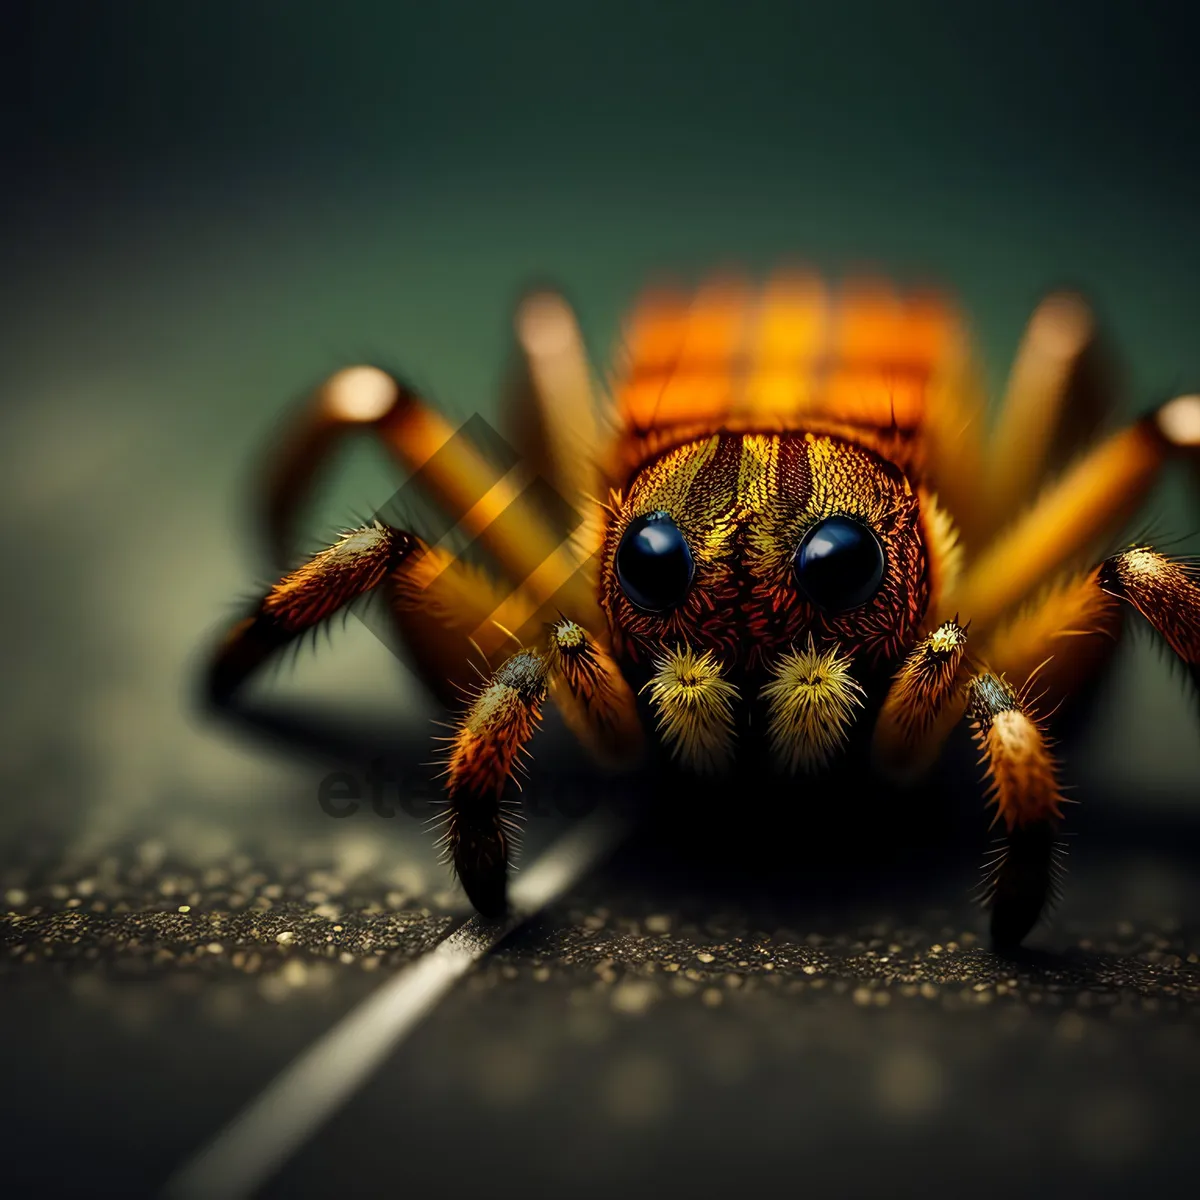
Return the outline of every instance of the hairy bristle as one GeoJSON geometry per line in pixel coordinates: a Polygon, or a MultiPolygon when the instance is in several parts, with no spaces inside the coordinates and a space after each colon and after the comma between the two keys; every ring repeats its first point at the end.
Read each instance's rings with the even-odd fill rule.
{"type": "Polygon", "coordinates": [[[1108,559],[1099,570],[1100,586],[1112,594],[1124,597],[1135,607],[1186,665],[1200,667],[1200,584],[1190,563],[1168,557],[1149,547],[1136,547],[1108,559]]]}
{"type": "Polygon", "coordinates": [[[293,632],[308,628],[326,618],[347,602],[376,586],[404,555],[417,548],[416,538],[375,521],[363,527],[346,532],[332,545],[279,581],[263,600],[262,611],[279,622],[283,628],[293,632]]]}
{"type": "Polygon", "coordinates": [[[964,550],[959,533],[950,515],[939,503],[936,496],[928,493],[921,493],[921,511],[931,577],[930,616],[935,616],[943,598],[950,594],[961,577],[964,561],[964,550]]]}
{"type": "Polygon", "coordinates": [[[722,668],[711,650],[700,653],[685,645],[656,660],[655,673],[645,687],[657,716],[659,730],[674,756],[697,772],[717,771],[729,763],[734,738],[733,705],[739,696],[736,687],[722,676],[722,668]]]}
{"type": "Polygon", "coordinates": [[[1018,827],[1061,817],[1062,796],[1053,759],[1040,724],[1023,709],[1018,698],[1004,679],[989,675],[976,678],[972,683],[969,711],[973,722],[975,738],[987,765],[991,782],[990,797],[997,807],[997,814],[1010,831],[1018,827]]]}
{"type": "Polygon", "coordinates": [[[886,713],[894,718],[904,739],[911,740],[927,732],[952,689],[964,656],[967,634],[956,622],[950,621],[941,625],[916,647],[902,665],[896,675],[886,703],[886,713]]]}
{"type": "Polygon", "coordinates": [[[780,765],[790,772],[816,770],[824,767],[844,744],[856,709],[862,707],[864,691],[851,674],[851,660],[839,654],[836,647],[817,651],[810,637],[806,650],[787,652],[775,666],[772,682],[764,687],[762,696],[769,706],[769,735],[774,753],[780,765]]]}
{"type": "Polygon", "coordinates": [[[601,763],[613,766],[631,764],[641,755],[644,741],[633,694],[615,661],[578,623],[563,617],[550,630],[549,655],[554,699],[567,724],[596,755],[601,763]]]}
{"type": "Polygon", "coordinates": [[[499,796],[516,763],[517,757],[540,718],[541,707],[546,691],[546,666],[538,655],[524,652],[513,656],[498,670],[492,680],[479,690],[453,738],[448,759],[448,790],[451,795],[461,791],[499,796]]]}

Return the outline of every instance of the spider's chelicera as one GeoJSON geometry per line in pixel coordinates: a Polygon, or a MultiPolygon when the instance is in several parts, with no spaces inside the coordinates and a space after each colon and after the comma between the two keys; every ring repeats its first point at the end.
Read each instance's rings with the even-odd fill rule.
{"type": "Polygon", "coordinates": [[[1048,297],[1030,323],[1003,403],[990,423],[962,323],[944,298],[900,295],[879,281],[848,285],[837,297],[810,275],[781,274],[762,288],[722,280],[692,294],[648,292],[631,319],[610,401],[612,435],[602,435],[578,324],[562,297],[543,292],[519,306],[515,334],[527,368],[510,432],[523,457],[523,480],[538,475],[566,505],[540,504],[514,471],[500,477],[471,441],[398,381],[370,366],[345,369],[320,387],[269,473],[268,522],[282,574],[215,652],[208,682],[213,699],[226,702],[266,660],[368,591],[381,589],[413,663],[434,694],[458,712],[446,756],[446,852],[470,900],[485,914],[504,911],[514,825],[504,796],[550,696],[587,753],[614,766],[635,767],[652,736],[686,772],[732,771],[759,755],[783,775],[816,773],[866,744],[875,770],[901,784],[923,775],[960,720],[971,724],[1004,840],[985,877],[995,939],[1022,941],[1055,894],[1064,800],[1045,723],[1057,707],[1087,687],[1111,654],[1127,611],[1137,611],[1200,683],[1200,584],[1195,563],[1140,543],[1081,570],[1088,548],[1119,535],[1174,457],[1200,458],[1200,395],[1181,395],[1104,438],[1080,432],[1097,429],[1097,338],[1088,308],[1072,294],[1048,297]],[[370,428],[495,566],[490,575],[445,549],[445,540],[373,520],[290,571],[296,516],[322,457],[351,428],[370,428]]]}

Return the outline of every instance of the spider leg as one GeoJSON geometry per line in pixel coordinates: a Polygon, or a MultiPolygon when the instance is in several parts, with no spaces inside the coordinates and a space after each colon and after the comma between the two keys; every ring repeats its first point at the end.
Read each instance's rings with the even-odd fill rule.
{"type": "Polygon", "coordinates": [[[506,660],[479,690],[451,736],[446,773],[448,802],[442,845],[469,898],[478,911],[491,917],[506,910],[507,870],[512,848],[519,831],[517,814],[504,804],[504,791],[540,721],[542,707],[550,687],[569,727],[606,762],[614,766],[629,766],[642,751],[643,737],[632,693],[613,661],[582,627],[564,617],[549,630],[548,651],[522,650],[506,660]]]}
{"type": "Polygon", "coordinates": [[[981,657],[997,672],[1036,691],[1036,703],[1040,712],[1050,713],[1079,692],[1108,660],[1121,634],[1123,612],[1118,600],[1099,586],[1100,567],[1063,577],[1023,606],[982,640],[981,657]]]}
{"type": "Polygon", "coordinates": [[[1013,521],[970,565],[940,607],[943,614],[959,612],[968,617],[977,633],[987,633],[1000,617],[1100,540],[1115,533],[1136,511],[1156,482],[1167,458],[1200,448],[1200,397],[1184,396],[1171,401],[1091,449],[1040,496],[1037,502],[1013,521]]]}
{"type": "MultiPolygon", "coordinates": [[[[1058,840],[1062,798],[1040,716],[1080,689],[1114,645],[1122,627],[1122,599],[1135,608],[1172,649],[1200,688],[1200,576],[1192,562],[1171,558],[1147,547],[1135,547],[1111,556],[1091,570],[1065,579],[983,640],[980,658],[989,665],[944,702],[941,714],[926,726],[924,741],[917,740],[919,763],[928,763],[965,707],[986,763],[1004,836],[1001,848],[988,868],[987,899],[992,907],[992,933],[999,944],[1016,944],[1026,935],[1056,893],[1062,870],[1063,849],[1058,840]],[[1023,681],[1018,694],[1006,679],[1023,681]]],[[[928,657],[924,643],[907,659],[885,704],[876,736],[877,749],[906,745],[887,725],[892,708],[900,709],[900,698],[919,689],[899,683],[928,657]]],[[[896,715],[891,722],[902,729],[905,720],[896,715]]],[[[917,724],[910,711],[908,725],[917,724]]]]}
{"type": "Polygon", "coordinates": [[[954,514],[960,538],[966,550],[977,549],[984,535],[978,483],[983,474],[984,440],[987,424],[987,400],[983,374],[965,323],[955,312],[946,313],[946,335],[927,388],[927,408],[923,437],[926,471],[931,487],[947,510],[954,514]]]}
{"type": "Polygon", "coordinates": [[[515,642],[520,645],[537,636],[549,613],[545,608],[538,609],[521,589],[510,589],[497,583],[486,571],[439,548],[427,548],[389,576],[386,586],[392,614],[402,637],[404,654],[436,697],[447,707],[458,708],[464,695],[478,683],[480,657],[486,667],[515,642]]]}
{"type": "Polygon", "coordinates": [[[964,682],[966,633],[956,623],[947,623],[919,644],[901,667],[886,698],[873,739],[876,761],[891,777],[907,782],[931,764],[948,735],[964,714],[969,717],[991,784],[991,796],[1005,830],[1001,845],[987,865],[984,900],[992,909],[991,930],[997,945],[1015,946],[1027,935],[1046,906],[1057,895],[1061,854],[1058,838],[1062,801],[1053,758],[1040,723],[1003,677],[990,669],[974,670],[964,682]]]}
{"type": "MultiPolygon", "coordinates": [[[[371,431],[411,473],[418,486],[443,509],[450,522],[490,555],[505,578],[531,596],[536,606],[550,601],[593,627],[600,627],[590,567],[567,541],[549,525],[542,513],[549,485],[530,479],[526,465],[518,462],[503,473],[479,450],[465,430],[457,430],[409,388],[377,368],[363,366],[340,371],[314,392],[298,415],[267,471],[264,503],[271,545],[279,562],[289,557],[298,514],[324,461],[349,432],[371,431]]],[[[560,507],[578,501],[573,497],[561,501],[560,507]]]]}
{"type": "MultiPolygon", "coordinates": [[[[548,483],[555,497],[577,507],[602,493],[596,453],[600,441],[591,372],[579,326],[569,303],[558,292],[544,289],[528,294],[518,306],[513,322],[517,357],[502,409],[528,474],[548,483]]],[[[576,512],[564,511],[561,504],[543,505],[543,514],[564,540],[574,534],[579,524],[576,512]]]]}
{"type": "Polygon", "coordinates": [[[547,689],[547,663],[537,651],[522,651],[508,659],[481,688],[453,734],[447,769],[447,807],[442,845],[472,905],[485,916],[501,916],[506,909],[507,877],[510,848],[519,830],[514,814],[503,806],[504,789],[539,721],[547,689]]]}
{"type": "Polygon", "coordinates": [[[1100,666],[1120,637],[1123,615],[1122,599],[1137,611],[1172,650],[1200,689],[1200,576],[1193,562],[1164,555],[1147,546],[1136,546],[1110,556],[1098,566],[1060,583],[992,634],[985,643],[983,656],[994,669],[1020,681],[1036,676],[1040,708],[1046,712],[1071,695],[1100,666]]]}
{"type": "Polygon", "coordinates": [[[261,470],[258,504],[263,516],[267,543],[272,562],[280,569],[295,559],[300,518],[323,465],[349,436],[371,429],[398,401],[399,385],[386,373],[368,365],[343,368],[324,381],[304,402],[300,411],[294,415],[261,470]]]}
{"type": "Polygon", "coordinates": [[[207,680],[208,696],[214,703],[225,704],[251,675],[277,652],[375,588],[385,590],[405,638],[407,652],[426,683],[445,704],[457,703],[463,689],[474,680],[474,658],[495,655],[510,638],[509,629],[527,626],[532,609],[523,593],[499,588],[483,571],[465,564],[443,550],[431,548],[413,534],[376,522],[345,533],[338,541],[281,578],[227,634],[212,657],[207,680]]]}
{"type": "Polygon", "coordinates": [[[1096,586],[1108,594],[1125,600],[1133,606],[1182,661],[1196,687],[1200,691],[1200,572],[1194,562],[1170,558],[1148,547],[1136,547],[1106,559],[1094,574],[1096,586]]]}
{"type": "Polygon", "coordinates": [[[1069,292],[1058,292],[1046,297],[1031,316],[1016,356],[989,441],[983,483],[982,532],[990,535],[1003,526],[1011,514],[1032,502],[1063,441],[1070,445],[1086,444],[1111,404],[1112,374],[1104,369],[1094,318],[1082,298],[1069,292]]]}
{"type": "MultiPolygon", "coordinates": [[[[1090,570],[1066,576],[1040,593],[980,640],[978,658],[995,672],[1034,691],[1037,711],[1049,714],[1074,695],[1100,670],[1121,637],[1124,614],[1121,599],[1136,609],[1171,648],[1200,688],[1200,585],[1195,565],[1140,546],[1115,554],[1090,570]]],[[[877,762],[889,775],[902,780],[920,773],[932,763],[965,708],[966,700],[959,686],[946,691],[942,671],[949,668],[949,658],[931,652],[930,643],[948,628],[958,628],[952,621],[918,644],[897,673],[879,716],[873,742],[877,762]]]]}
{"type": "Polygon", "coordinates": [[[246,617],[230,629],[212,657],[206,680],[207,694],[213,703],[225,704],[254,672],[278,651],[378,585],[423,548],[421,541],[411,534],[377,522],[345,533],[341,538],[274,584],[246,617]]]}
{"type": "Polygon", "coordinates": [[[1061,851],[1058,838],[1063,800],[1057,778],[1057,768],[1042,727],[1002,676],[983,670],[969,682],[967,710],[990,782],[991,798],[997,809],[996,821],[1004,825],[1004,839],[997,853],[988,864],[984,900],[991,908],[991,931],[994,942],[1002,946],[1017,946],[1034,926],[1048,903],[1057,897],[1061,851]]]}

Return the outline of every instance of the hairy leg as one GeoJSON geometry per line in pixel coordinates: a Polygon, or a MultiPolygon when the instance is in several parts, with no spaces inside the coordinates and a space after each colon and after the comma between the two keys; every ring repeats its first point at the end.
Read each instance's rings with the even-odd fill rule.
{"type": "Polygon", "coordinates": [[[992,782],[998,820],[1004,825],[1004,842],[988,868],[987,899],[992,906],[992,929],[997,942],[1013,944],[1022,939],[1057,892],[1064,856],[1059,837],[1062,798],[1043,722],[1061,701],[1082,687],[1121,633],[1122,599],[1139,612],[1175,654],[1200,688],[1200,573],[1193,562],[1167,557],[1146,546],[1117,553],[1089,572],[1078,574],[1055,587],[986,639],[981,656],[990,666],[971,680],[966,690],[966,706],[992,782]],[[1006,680],[1020,681],[1019,695],[1006,680]]]}
{"type": "Polygon", "coordinates": [[[1111,557],[1099,568],[1096,578],[1097,585],[1110,595],[1124,599],[1134,607],[1185,665],[1193,682],[1200,690],[1200,566],[1193,560],[1172,559],[1148,547],[1136,547],[1111,557]]]}
{"type": "Polygon", "coordinates": [[[463,689],[474,680],[474,663],[498,653],[511,636],[509,630],[529,626],[534,611],[524,594],[498,588],[484,572],[428,545],[411,533],[377,522],[349,532],[271,586],[250,612],[229,631],[212,657],[207,682],[210,700],[224,704],[269,658],[374,588],[383,589],[407,638],[404,648],[430,688],[446,704],[458,703],[463,689]]]}
{"type": "Polygon", "coordinates": [[[505,792],[540,721],[543,704],[550,686],[569,726],[608,763],[628,767],[642,751],[642,736],[633,695],[611,659],[582,628],[564,617],[549,630],[547,654],[525,649],[507,659],[479,689],[448,741],[450,746],[446,769],[447,805],[443,847],[472,904],[484,915],[498,915],[505,910],[507,869],[519,827],[516,812],[505,804],[505,792]]]}
{"type": "Polygon", "coordinates": [[[1200,397],[1180,397],[1094,447],[1047,490],[969,565],[964,575],[941,604],[942,619],[956,611],[969,620],[977,634],[987,633],[1006,612],[1030,596],[1042,583],[1070,565],[1102,539],[1112,536],[1136,512],[1157,480],[1168,457],[1194,450],[1200,443],[1200,397]]]}
{"type": "Polygon", "coordinates": [[[283,577],[267,591],[251,613],[231,628],[217,649],[210,664],[206,682],[209,698],[216,703],[226,703],[250,676],[268,659],[306,632],[313,629],[360,596],[372,590],[423,550],[423,545],[414,535],[377,523],[346,532],[338,541],[283,577]]]}
{"type": "MultiPolygon", "coordinates": [[[[266,482],[262,506],[267,515],[268,534],[277,563],[286,561],[293,553],[298,520],[323,465],[349,433],[371,432],[411,473],[414,483],[444,511],[448,529],[457,528],[488,554],[511,585],[522,585],[538,606],[551,600],[583,622],[595,626],[596,608],[590,570],[571,543],[549,525],[543,512],[549,484],[539,484],[521,462],[496,465],[473,443],[469,426],[457,429],[421,399],[416,392],[375,367],[359,366],[340,371],[318,388],[297,413],[262,475],[266,482]]],[[[573,497],[564,499],[563,504],[582,504],[573,497]]]]}
{"type": "Polygon", "coordinates": [[[481,688],[450,740],[451,749],[446,771],[447,808],[442,845],[472,905],[485,916],[502,916],[507,904],[507,872],[513,844],[519,828],[514,814],[504,806],[504,790],[540,720],[547,689],[547,664],[537,652],[523,651],[509,658],[481,688]]]}
{"type": "Polygon", "coordinates": [[[971,680],[968,690],[968,713],[990,783],[990,796],[997,809],[995,822],[1004,827],[1004,842],[987,866],[985,900],[991,907],[991,934],[998,945],[1015,947],[1028,934],[1057,891],[1062,797],[1057,778],[1057,769],[1042,726],[1002,676],[983,671],[971,680]]]}

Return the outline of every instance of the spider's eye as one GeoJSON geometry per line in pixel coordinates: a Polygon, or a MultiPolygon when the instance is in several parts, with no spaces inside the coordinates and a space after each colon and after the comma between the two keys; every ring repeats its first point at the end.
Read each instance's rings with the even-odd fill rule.
{"type": "Polygon", "coordinates": [[[661,612],[676,606],[685,598],[694,574],[694,560],[685,538],[668,513],[658,511],[641,516],[632,521],[622,537],[615,559],[617,577],[625,594],[634,605],[649,612],[661,612]]]}
{"type": "Polygon", "coordinates": [[[845,516],[831,516],[815,525],[804,537],[794,557],[794,572],[799,587],[815,606],[830,612],[843,612],[863,605],[877,593],[883,577],[886,564],[884,549],[875,535],[865,524],[845,516]]]}

